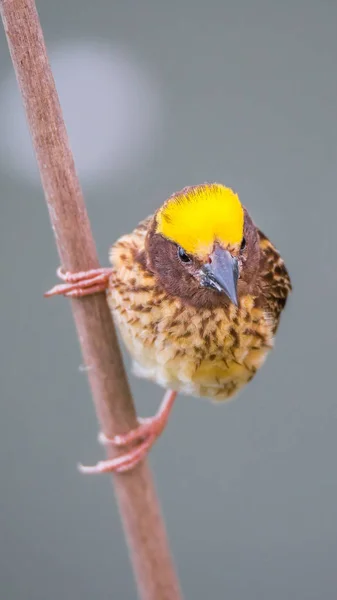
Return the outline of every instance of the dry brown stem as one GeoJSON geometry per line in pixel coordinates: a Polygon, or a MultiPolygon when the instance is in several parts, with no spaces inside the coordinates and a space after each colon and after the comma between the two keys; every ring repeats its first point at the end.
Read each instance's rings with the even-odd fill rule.
{"type": "MultiPolygon", "coordinates": [[[[63,267],[72,272],[96,268],[99,264],[80,185],[78,180],[55,85],[48,59],[42,32],[34,0],[0,0],[0,9],[12,59],[22,97],[39,167],[43,187],[57,246],[63,267]]],[[[148,465],[144,462],[130,473],[114,476],[115,489],[124,526],[140,597],[145,600],[177,600],[181,597],[179,586],[170,555],[165,529],[148,465]]],[[[104,294],[71,300],[72,308],[81,347],[88,374],[92,394],[101,428],[110,437],[136,426],[136,415],[116,338],[114,327],[104,294]]]]}

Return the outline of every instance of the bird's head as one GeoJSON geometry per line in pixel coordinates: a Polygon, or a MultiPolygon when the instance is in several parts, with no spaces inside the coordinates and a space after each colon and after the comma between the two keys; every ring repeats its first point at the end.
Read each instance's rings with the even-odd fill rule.
{"type": "Polygon", "coordinates": [[[237,196],[232,190],[220,184],[207,184],[185,188],[168,199],[155,215],[147,240],[148,259],[150,268],[157,276],[162,286],[172,294],[178,296],[195,305],[214,305],[231,302],[238,306],[240,291],[248,287],[257,270],[259,253],[257,230],[237,196]]]}

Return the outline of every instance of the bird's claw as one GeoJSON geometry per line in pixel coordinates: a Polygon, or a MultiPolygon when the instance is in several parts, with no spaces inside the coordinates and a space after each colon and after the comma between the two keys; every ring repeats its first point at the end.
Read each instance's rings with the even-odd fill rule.
{"type": "Polygon", "coordinates": [[[112,446],[118,448],[132,446],[123,454],[115,458],[99,461],[95,466],[79,466],[80,472],[88,474],[95,474],[111,472],[121,473],[131,470],[145,458],[147,453],[164,430],[166,424],[176,396],[176,392],[168,391],[165,395],[161,406],[157,414],[152,418],[139,419],[139,426],[124,434],[120,434],[110,438],[102,432],[99,432],[98,441],[105,446],[112,446]]]}
{"type": "Polygon", "coordinates": [[[95,474],[111,472],[119,473],[128,471],[135,467],[145,456],[160,435],[163,429],[165,424],[161,424],[159,416],[156,416],[150,419],[146,419],[142,420],[139,426],[125,434],[117,435],[113,438],[109,438],[102,432],[99,433],[98,440],[103,446],[126,447],[132,444],[136,444],[122,455],[116,458],[99,461],[96,465],[87,467],[82,465],[79,466],[80,472],[88,474],[95,474]]]}
{"type": "Polygon", "coordinates": [[[57,274],[65,283],[56,285],[44,294],[45,297],[49,297],[57,295],[62,295],[69,297],[77,298],[105,291],[107,289],[112,270],[111,268],[100,268],[76,273],[64,272],[60,266],[57,270],[57,274]]]}
{"type": "Polygon", "coordinates": [[[99,474],[112,472],[119,473],[127,472],[136,466],[145,458],[148,451],[155,441],[156,437],[154,436],[150,436],[142,442],[139,446],[136,446],[121,456],[112,459],[108,459],[98,462],[96,465],[90,466],[79,465],[80,472],[86,474],[99,474]]]}
{"type": "Polygon", "coordinates": [[[151,436],[158,438],[164,428],[165,424],[161,418],[157,415],[153,417],[144,419],[142,418],[138,418],[139,426],[136,428],[131,430],[125,434],[120,434],[110,438],[102,432],[99,433],[98,438],[99,443],[105,446],[124,447],[137,442],[138,443],[143,442],[151,436]]]}

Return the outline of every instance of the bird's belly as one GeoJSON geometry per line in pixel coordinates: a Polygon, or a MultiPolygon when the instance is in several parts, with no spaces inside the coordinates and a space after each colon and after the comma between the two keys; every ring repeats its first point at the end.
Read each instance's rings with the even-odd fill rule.
{"type": "Polygon", "coordinates": [[[125,344],[134,361],[134,371],[136,375],[153,381],[165,388],[174,390],[189,395],[206,397],[216,400],[224,400],[232,396],[253,377],[264,361],[273,343],[272,327],[262,311],[256,312],[249,297],[241,299],[241,306],[238,312],[235,307],[231,307],[227,313],[222,309],[216,309],[212,312],[205,310],[199,314],[192,308],[180,305],[177,299],[170,303],[165,297],[159,299],[155,305],[147,292],[138,293],[137,304],[130,292],[127,299],[115,289],[109,296],[110,307],[125,344]]]}
{"type": "Polygon", "coordinates": [[[181,393],[194,396],[211,398],[216,401],[230,399],[243,386],[252,379],[254,375],[263,363],[269,350],[265,347],[257,349],[247,348],[237,348],[234,355],[225,353],[216,357],[212,354],[201,359],[191,353],[185,352],[177,345],[169,342],[163,347],[159,348],[155,342],[148,347],[122,327],[120,329],[125,343],[133,359],[133,370],[135,375],[151,380],[167,389],[172,389],[181,393]]]}

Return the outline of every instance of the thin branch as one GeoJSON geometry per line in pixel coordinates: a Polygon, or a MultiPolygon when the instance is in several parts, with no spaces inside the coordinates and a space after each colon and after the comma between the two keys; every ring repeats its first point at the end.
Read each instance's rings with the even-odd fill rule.
{"type": "MultiPolygon", "coordinates": [[[[47,55],[42,32],[34,0],[0,0],[0,8],[6,34],[33,141],[48,209],[62,265],[68,271],[74,272],[99,267],[96,250],[62,115],[60,105],[47,55]]],[[[165,529],[150,472],[145,462],[129,473],[114,476],[115,488],[140,595],[143,600],[177,600],[181,597],[179,586],[170,555],[165,529]]],[[[136,415],[116,338],[114,327],[104,294],[71,301],[74,318],[85,363],[88,367],[88,375],[97,414],[102,430],[110,437],[136,426],[136,415]]]]}

